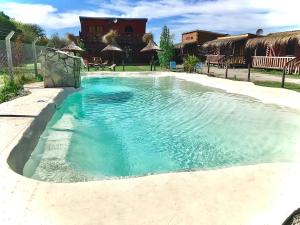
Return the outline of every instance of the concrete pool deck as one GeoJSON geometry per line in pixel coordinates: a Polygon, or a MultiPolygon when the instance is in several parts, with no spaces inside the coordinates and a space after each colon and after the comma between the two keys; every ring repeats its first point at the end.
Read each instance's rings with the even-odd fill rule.
{"type": "MultiPolygon", "coordinates": [[[[187,224],[242,225],[262,224],[267,225],[281,224],[293,211],[300,207],[300,163],[283,163],[254,165],[215,170],[163,174],[136,178],[75,183],[56,183],[42,182],[24,177],[14,172],[7,164],[7,159],[24,134],[26,129],[30,127],[34,119],[38,119],[44,113],[43,109],[54,102],[58,95],[70,89],[43,89],[39,84],[29,85],[31,94],[0,105],[0,114],[8,117],[0,117],[0,224],[18,224],[22,225],[33,224],[53,225],[68,224],[85,224],[90,225],[97,224],[120,224],[130,225],[134,224],[179,225],[187,224]],[[15,118],[11,115],[21,115],[15,118]]],[[[223,89],[225,88],[229,92],[247,95],[254,97],[258,95],[259,99],[267,103],[277,104],[296,109],[300,109],[300,93],[287,90],[255,86],[245,82],[227,80],[198,75],[166,73],[156,73],[157,76],[175,75],[180,78],[223,89]]],[[[124,77],[132,73],[122,73],[124,77]]],[[[110,77],[112,73],[104,73],[110,77]]]]}

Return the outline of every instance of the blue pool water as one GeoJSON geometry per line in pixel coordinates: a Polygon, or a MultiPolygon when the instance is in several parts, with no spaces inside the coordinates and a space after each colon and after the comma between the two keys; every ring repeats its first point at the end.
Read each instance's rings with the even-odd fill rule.
{"type": "Polygon", "coordinates": [[[89,78],[83,79],[81,90],[69,96],[56,112],[47,126],[30,158],[24,168],[24,175],[40,180],[59,182],[70,182],[140,176],[148,174],[205,169],[222,168],[231,166],[275,162],[297,161],[299,157],[300,139],[300,113],[273,105],[264,104],[254,99],[229,93],[172,77],[121,77],[107,77],[105,78],[89,78]]]}

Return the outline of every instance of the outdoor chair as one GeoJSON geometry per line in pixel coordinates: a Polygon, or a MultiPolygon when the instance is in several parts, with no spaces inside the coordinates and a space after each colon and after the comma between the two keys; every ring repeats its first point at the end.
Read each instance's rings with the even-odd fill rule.
{"type": "Polygon", "coordinates": [[[103,70],[106,69],[104,68],[108,65],[108,61],[107,59],[104,63],[101,57],[94,57],[94,65],[97,66],[103,70]]]}
{"type": "Polygon", "coordinates": [[[115,71],[116,64],[112,64],[112,65],[107,68],[111,70],[114,71],[115,71]]]}
{"type": "Polygon", "coordinates": [[[82,59],[82,61],[81,61],[84,67],[88,69],[88,72],[91,65],[90,64],[92,63],[88,63],[90,62],[86,59],[82,59]]]}

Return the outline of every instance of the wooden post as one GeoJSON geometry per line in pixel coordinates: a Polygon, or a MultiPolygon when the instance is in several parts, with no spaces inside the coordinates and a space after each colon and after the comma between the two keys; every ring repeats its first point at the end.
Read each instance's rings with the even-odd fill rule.
{"type": "Polygon", "coordinates": [[[207,66],[207,73],[210,74],[210,63],[208,61],[207,66]]]}
{"type": "Polygon", "coordinates": [[[225,77],[227,80],[228,76],[228,64],[226,62],[225,67],[225,77]]]}
{"type": "Polygon", "coordinates": [[[150,63],[150,69],[152,72],[153,68],[154,54],[154,53],[153,51],[150,63]]]}
{"type": "Polygon", "coordinates": [[[251,70],[251,64],[249,62],[248,67],[248,82],[250,82],[251,70]]]}
{"type": "Polygon", "coordinates": [[[123,71],[125,71],[124,59],[123,58],[122,63],[123,71]]]}
{"type": "MultiPolygon", "coordinates": [[[[32,46],[33,58],[34,66],[35,76],[39,75],[38,74],[37,63],[36,46],[36,42],[40,39],[39,38],[35,38],[33,42],[32,41],[32,46]]],[[[75,55],[76,57],[76,54],[75,55]]]]}
{"type": "Polygon", "coordinates": [[[286,72],[286,68],[284,67],[283,71],[282,82],[281,87],[284,88],[285,84],[285,78],[286,72]]]}
{"type": "Polygon", "coordinates": [[[16,32],[12,31],[6,36],[5,40],[6,44],[6,48],[8,64],[10,76],[11,81],[13,81],[13,72],[14,74],[13,67],[12,54],[11,47],[11,43],[10,41],[12,37],[15,33],[16,32]]]}

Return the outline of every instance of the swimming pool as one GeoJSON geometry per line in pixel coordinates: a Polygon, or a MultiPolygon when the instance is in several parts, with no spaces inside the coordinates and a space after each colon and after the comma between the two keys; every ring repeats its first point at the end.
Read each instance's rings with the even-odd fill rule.
{"type": "Polygon", "coordinates": [[[273,105],[264,104],[255,99],[239,95],[227,93],[221,90],[204,86],[172,77],[140,76],[142,77],[96,77],[83,79],[81,90],[69,96],[58,109],[48,124],[30,158],[25,165],[23,172],[25,176],[40,180],[56,182],[73,182],[139,176],[150,174],[193,170],[222,168],[232,166],[274,162],[282,162],[299,161],[300,131],[300,112],[273,105]]]}

